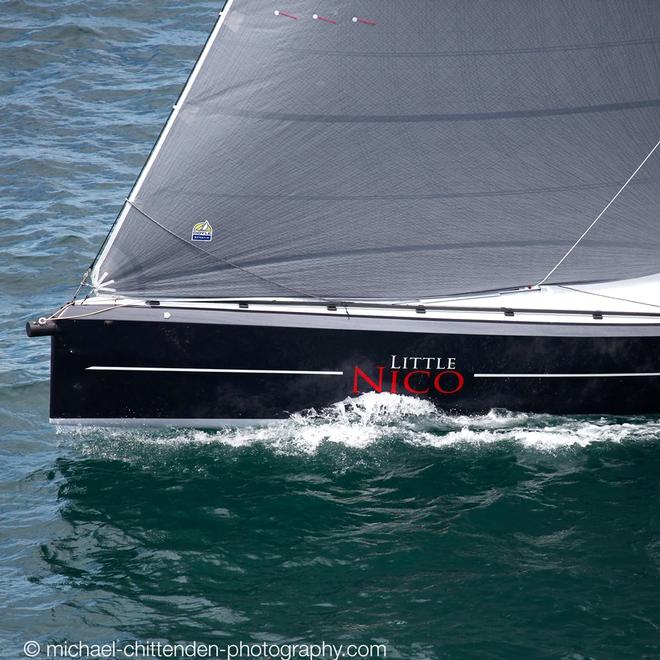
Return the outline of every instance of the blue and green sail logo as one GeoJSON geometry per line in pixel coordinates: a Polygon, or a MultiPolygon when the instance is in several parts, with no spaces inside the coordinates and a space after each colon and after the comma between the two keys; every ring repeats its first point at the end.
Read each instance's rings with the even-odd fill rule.
{"type": "Polygon", "coordinates": [[[204,222],[197,223],[193,226],[191,240],[194,241],[212,241],[213,231],[212,227],[208,221],[202,221],[204,222]]]}

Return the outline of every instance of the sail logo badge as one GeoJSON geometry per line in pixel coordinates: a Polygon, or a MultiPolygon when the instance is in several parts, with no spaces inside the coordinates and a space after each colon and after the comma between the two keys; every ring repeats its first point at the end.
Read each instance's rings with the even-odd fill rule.
{"type": "Polygon", "coordinates": [[[192,230],[191,241],[211,241],[213,236],[213,231],[212,227],[208,221],[202,221],[204,222],[197,223],[193,226],[192,230]]]}

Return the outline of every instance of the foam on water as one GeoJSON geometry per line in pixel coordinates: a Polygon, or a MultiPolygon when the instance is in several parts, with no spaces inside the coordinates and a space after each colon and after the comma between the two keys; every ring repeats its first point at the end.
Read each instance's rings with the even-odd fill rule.
{"type": "Polygon", "coordinates": [[[628,418],[624,421],[611,417],[566,417],[495,410],[479,415],[453,415],[439,411],[430,401],[388,393],[368,393],[347,399],[320,410],[311,409],[291,415],[289,419],[264,427],[229,428],[216,431],[181,429],[158,430],[141,428],[127,429],[75,428],[61,427],[58,433],[79,438],[83,451],[95,453],[101,448],[130,442],[163,447],[172,447],[199,444],[218,444],[233,448],[242,448],[260,444],[277,453],[292,454],[313,454],[332,443],[355,449],[363,449],[382,442],[396,440],[415,446],[438,448],[461,446],[467,448],[512,441],[522,447],[545,451],[556,451],[562,448],[585,447],[593,443],[653,440],[660,436],[660,420],[646,417],[628,418]]]}

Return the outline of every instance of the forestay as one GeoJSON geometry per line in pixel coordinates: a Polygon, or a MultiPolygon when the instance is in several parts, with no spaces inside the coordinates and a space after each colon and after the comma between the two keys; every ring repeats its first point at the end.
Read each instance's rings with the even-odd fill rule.
{"type": "MultiPolygon", "coordinates": [[[[536,283],[554,266],[619,189],[660,137],[660,1],[652,0],[338,0],[315,4],[309,0],[233,0],[227,7],[186,90],[95,266],[94,281],[128,296],[211,297],[307,296],[328,299],[406,299],[516,287],[536,283]]],[[[550,283],[623,279],[660,272],[660,156],[656,152],[581,244],[553,274],[550,283]]]]}

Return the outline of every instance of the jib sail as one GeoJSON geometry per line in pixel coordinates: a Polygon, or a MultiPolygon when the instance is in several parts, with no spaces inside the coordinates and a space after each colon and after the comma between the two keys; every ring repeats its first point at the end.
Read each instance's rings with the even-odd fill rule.
{"type": "MultiPolygon", "coordinates": [[[[409,299],[522,286],[539,282],[604,207],[660,137],[660,3],[656,0],[336,0],[315,4],[306,0],[229,0],[183,94],[94,267],[94,284],[128,296],[181,297],[317,297],[327,299],[409,299]]],[[[632,278],[660,271],[660,158],[656,153],[625,189],[600,222],[551,276],[550,283],[632,278]]]]}

